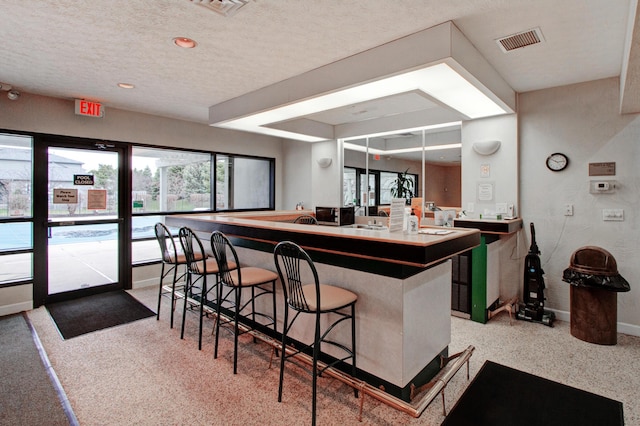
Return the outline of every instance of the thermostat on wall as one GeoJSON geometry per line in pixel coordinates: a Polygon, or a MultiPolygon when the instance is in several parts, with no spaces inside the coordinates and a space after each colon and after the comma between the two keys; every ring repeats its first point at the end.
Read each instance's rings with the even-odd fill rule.
{"type": "Polygon", "coordinates": [[[611,193],[615,192],[617,185],[617,181],[613,180],[591,180],[590,183],[590,193],[594,194],[598,194],[611,193]]]}

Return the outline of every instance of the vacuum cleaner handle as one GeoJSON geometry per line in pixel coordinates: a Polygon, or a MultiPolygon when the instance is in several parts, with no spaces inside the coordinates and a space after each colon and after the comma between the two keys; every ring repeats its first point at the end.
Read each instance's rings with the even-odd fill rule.
{"type": "Polygon", "coordinates": [[[536,242],[535,231],[534,223],[532,221],[530,224],[530,228],[532,241],[529,252],[533,254],[540,254],[540,252],[536,242]]]}

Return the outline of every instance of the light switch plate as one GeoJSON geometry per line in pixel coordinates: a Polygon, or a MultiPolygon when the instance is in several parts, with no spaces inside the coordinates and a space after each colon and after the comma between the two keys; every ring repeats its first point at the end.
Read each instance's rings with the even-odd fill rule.
{"type": "Polygon", "coordinates": [[[508,212],[508,204],[506,203],[496,203],[496,213],[499,214],[507,214],[508,212]]]}
{"type": "Polygon", "coordinates": [[[622,209],[604,209],[602,210],[603,216],[603,221],[624,221],[624,210],[622,209]]]}

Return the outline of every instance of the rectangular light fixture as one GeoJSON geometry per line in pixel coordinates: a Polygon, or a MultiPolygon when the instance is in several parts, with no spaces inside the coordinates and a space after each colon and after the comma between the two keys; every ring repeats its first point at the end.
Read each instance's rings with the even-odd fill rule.
{"type": "Polygon", "coordinates": [[[277,123],[336,108],[415,90],[420,90],[471,119],[493,116],[508,113],[506,111],[447,64],[441,63],[435,65],[371,82],[282,106],[247,116],[215,124],[216,126],[312,142],[327,139],[270,128],[268,124],[277,123]]]}

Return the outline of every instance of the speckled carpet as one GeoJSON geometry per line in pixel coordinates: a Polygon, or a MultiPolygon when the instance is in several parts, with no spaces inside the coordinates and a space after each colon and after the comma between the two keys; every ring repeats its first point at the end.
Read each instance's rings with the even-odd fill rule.
{"type": "MultiPolygon", "coordinates": [[[[197,350],[197,315],[187,315],[185,340],[180,340],[180,327],[169,328],[169,300],[165,299],[160,320],[149,318],[65,340],[61,338],[46,309],[38,308],[28,313],[81,425],[262,425],[285,424],[289,426],[310,424],[311,406],[311,376],[293,364],[287,366],[283,402],[277,403],[278,366],[269,367],[271,348],[263,343],[254,344],[249,335],[241,336],[237,376],[232,373],[233,341],[229,333],[221,333],[218,359],[213,358],[212,320],[206,320],[202,351],[197,350]]],[[[461,351],[472,345],[476,348],[470,360],[470,375],[473,380],[486,360],[623,402],[625,425],[640,425],[640,374],[640,337],[619,334],[617,346],[604,346],[587,343],[571,336],[568,322],[556,321],[553,328],[529,322],[515,321],[511,326],[506,312],[483,324],[452,317],[452,340],[449,348],[450,354],[461,351]]],[[[417,419],[371,398],[364,399],[362,423],[357,418],[360,401],[354,397],[351,388],[331,378],[324,377],[319,380],[318,425],[440,425],[444,420],[442,400],[438,396],[417,419]]],[[[443,391],[448,414],[470,383],[461,369],[443,391]]],[[[153,286],[131,291],[132,295],[151,308],[157,303],[157,288],[153,286]]],[[[520,425],[516,417],[512,424],[520,425]]]]}
{"type": "Polygon", "coordinates": [[[0,317],[0,425],[69,425],[70,421],[65,413],[58,393],[50,378],[28,324],[22,314],[0,317]]]}

